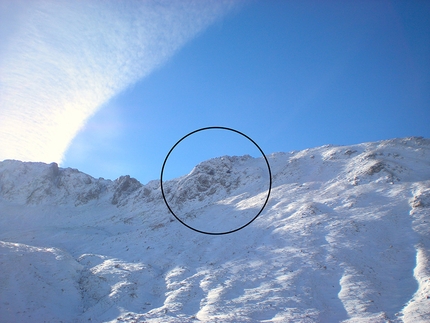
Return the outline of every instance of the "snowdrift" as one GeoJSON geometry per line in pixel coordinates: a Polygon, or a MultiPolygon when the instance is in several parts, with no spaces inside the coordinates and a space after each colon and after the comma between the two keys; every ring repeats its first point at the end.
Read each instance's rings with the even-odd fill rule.
{"type": "MultiPolygon", "coordinates": [[[[272,170],[273,186],[268,204],[260,216],[246,228],[230,235],[210,236],[197,233],[180,224],[168,211],[161,196],[159,180],[144,185],[126,175],[114,181],[93,178],[74,169],[62,169],[55,164],[31,163],[9,160],[0,162],[0,322],[351,322],[430,322],[430,140],[414,137],[348,146],[328,146],[287,153],[277,153],[267,156],[272,170]]],[[[267,194],[267,171],[264,161],[247,156],[237,157],[224,156],[203,162],[187,175],[165,183],[171,203],[188,224],[213,231],[229,229],[249,219],[267,194]]]]}

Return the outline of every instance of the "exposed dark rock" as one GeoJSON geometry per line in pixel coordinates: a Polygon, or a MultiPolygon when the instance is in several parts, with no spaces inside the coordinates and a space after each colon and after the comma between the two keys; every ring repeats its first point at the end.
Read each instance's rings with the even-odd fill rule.
{"type": "Polygon", "coordinates": [[[114,193],[112,198],[111,203],[115,205],[119,202],[121,198],[128,195],[142,187],[142,184],[137,180],[133,178],[132,178],[128,175],[124,176],[122,176],[117,179],[114,183],[115,187],[114,193]]]}

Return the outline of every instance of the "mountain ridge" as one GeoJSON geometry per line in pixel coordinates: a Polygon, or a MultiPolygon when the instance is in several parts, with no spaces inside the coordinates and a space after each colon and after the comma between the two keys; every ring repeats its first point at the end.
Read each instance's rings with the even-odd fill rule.
{"type": "MultiPolygon", "coordinates": [[[[161,320],[172,322],[403,322],[425,322],[430,320],[430,241],[430,139],[411,137],[347,146],[328,145],[289,153],[274,153],[267,156],[272,172],[273,185],[269,201],[263,212],[251,225],[231,235],[214,237],[196,233],[178,223],[168,211],[161,196],[159,179],[143,185],[128,175],[114,180],[97,179],[73,169],[61,169],[56,164],[28,163],[7,160],[0,163],[0,268],[4,274],[0,280],[0,316],[7,322],[41,321],[154,322],[161,320]]],[[[210,230],[227,230],[251,219],[267,194],[267,168],[261,158],[224,156],[200,163],[187,175],[164,183],[169,200],[182,219],[191,225],[210,230]]]]}

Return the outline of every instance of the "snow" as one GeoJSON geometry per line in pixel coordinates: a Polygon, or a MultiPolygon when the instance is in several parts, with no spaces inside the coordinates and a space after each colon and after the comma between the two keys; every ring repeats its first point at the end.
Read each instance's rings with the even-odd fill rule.
{"type": "MultiPolygon", "coordinates": [[[[158,179],[143,185],[126,175],[114,181],[93,178],[76,170],[59,168],[56,164],[30,163],[8,160],[0,163],[0,322],[349,322],[430,322],[430,139],[412,137],[348,146],[325,146],[295,152],[267,155],[272,171],[273,186],[267,206],[258,218],[245,228],[232,234],[216,236],[200,234],[185,227],[170,214],[163,201],[158,179]]],[[[251,220],[267,196],[268,180],[267,166],[262,158],[222,156],[197,165],[189,175],[164,183],[169,202],[177,215],[189,225],[207,231],[216,232],[232,229],[251,220]]]]}
{"type": "Polygon", "coordinates": [[[82,312],[82,305],[78,282],[79,277],[82,266],[67,253],[55,248],[43,248],[14,243],[0,242],[0,264],[3,271],[0,278],[1,294],[1,314],[2,322],[25,322],[32,321],[36,322],[45,321],[66,321],[82,312]]]}

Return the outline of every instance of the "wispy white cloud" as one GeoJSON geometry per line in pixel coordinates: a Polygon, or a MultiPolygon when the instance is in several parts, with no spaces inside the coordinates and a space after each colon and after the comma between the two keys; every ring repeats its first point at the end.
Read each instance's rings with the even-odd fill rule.
{"type": "Polygon", "coordinates": [[[0,44],[0,159],[17,159],[29,161],[61,162],[62,157],[70,142],[85,122],[101,105],[126,87],[147,75],[165,61],[186,42],[237,5],[238,1],[165,0],[137,1],[31,1],[20,1],[9,5],[2,4],[0,44]]]}

